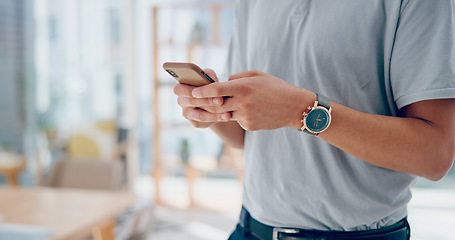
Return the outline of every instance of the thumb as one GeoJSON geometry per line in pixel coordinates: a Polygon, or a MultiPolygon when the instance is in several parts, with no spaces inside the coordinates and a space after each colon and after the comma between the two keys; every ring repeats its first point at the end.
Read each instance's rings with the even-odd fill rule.
{"type": "Polygon", "coordinates": [[[247,71],[234,74],[229,77],[229,81],[235,80],[237,79],[253,77],[263,74],[262,72],[255,70],[249,70],[251,71],[247,71]]]}

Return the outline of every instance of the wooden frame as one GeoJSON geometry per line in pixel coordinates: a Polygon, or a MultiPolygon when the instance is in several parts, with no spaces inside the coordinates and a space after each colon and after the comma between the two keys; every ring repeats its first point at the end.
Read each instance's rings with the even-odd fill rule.
{"type": "MultiPolygon", "coordinates": [[[[153,83],[153,99],[154,129],[153,128],[154,169],[152,173],[155,181],[155,202],[158,204],[163,204],[160,192],[161,192],[160,188],[161,180],[165,173],[164,172],[162,164],[161,141],[161,135],[162,125],[160,121],[159,94],[159,90],[162,85],[159,78],[159,71],[162,71],[159,61],[160,45],[158,36],[159,30],[158,17],[160,10],[173,8],[176,9],[193,9],[197,10],[202,9],[208,9],[211,13],[211,17],[212,26],[211,30],[212,34],[212,41],[207,45],[221,45],[219,34],[220,33],[219,28],[220,20],[219,22],[220,11],[226,9],[232,9],[235,3],[172,3],[170,4],[165,4],[153,7],[151,11],[152,31],[152,41],[153,83]]],[[[187,166],[188,174],[186,175],[189,185],[189,194],[190,206],[194,206],[193,194],[192,196],[193,181],[197,174],[194,168],[187,166]]],[[[193,56],[194,44],[187,44],[187,62],[192,62],[193,56]]]]}

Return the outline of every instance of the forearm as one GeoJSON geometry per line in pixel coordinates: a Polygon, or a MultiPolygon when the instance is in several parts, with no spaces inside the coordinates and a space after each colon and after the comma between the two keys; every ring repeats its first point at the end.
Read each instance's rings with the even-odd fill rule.
{"type": "MultiPolygon", "coordinates": [[[[346,152],[374,165],[393,170],[425,177],[434,181],[445,175],[452,165],[455,151],[455,99],[440,99],[416,102],[408,105],[400,110],[402,117],[393,117],[364,113],[336,103],[331,101],[332,113],[332,122],[329,128],[319,135],[320,138],[346,152]]],[[[301,128],[302,112],[309,106],[313,106],[317,96],[308,90],[294,86],[276,77],[257,71],[248,71],[231,76],[229,82],[215,83],[195,89],[192,93],[195,98],[203,99],[217,97],[229,96],[221,106],[207,109],[213,114],[227,113],[231,114],[231,120],[236,120],[242,128],[248,131],[266,130],[287,127],[301,128]]]]}
{"type": "Polygon", "coordinates": [[[232,147],[242,149],[244,148],[244,129],[240,127],[240,125],[235,121],[231,121],[229,122],[222,122],[213,124],[210,128],[224,141],[224,143],[232,147]]]}
{"type": "Polygon", "coordinates": [[[319,135],[320,138],[337,147],[361,159],[374,165],[389,169],[425,177],[432,180],[437,180],[444,176],[452,164],[453,158],[453,132],[445,132],[430,122],[422,119],[411,117],[390,117],[363,113],[335,103],[331,103],[333,108],[332,113],[332,124],[325,132],[319,135]]]}

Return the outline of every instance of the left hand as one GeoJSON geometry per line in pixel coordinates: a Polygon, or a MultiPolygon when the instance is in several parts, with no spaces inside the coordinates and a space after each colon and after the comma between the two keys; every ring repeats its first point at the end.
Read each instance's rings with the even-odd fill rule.
{"type": "Polygon", "coordinates": [[[242,128],[249,131],[278,129],[276,128],[288,127],[301,128],[302,113],[316,100],[316,95],[308,90],[296,87],[279,78],[273,76],[256,70],[231,75],[228,82],[215,83],[196,88],[192,91],[192,95],[197,98],[226,97],[224,103],[220,106],[208,107],[204,109],[212,113],[223,113],[230,112],[232,116],[231,120],[236,120],[242,128]]]}

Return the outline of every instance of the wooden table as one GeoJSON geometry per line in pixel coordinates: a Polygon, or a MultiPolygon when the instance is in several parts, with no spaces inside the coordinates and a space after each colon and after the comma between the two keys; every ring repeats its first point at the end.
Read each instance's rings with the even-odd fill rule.
{"type": "Polygon", "coordinates": [[[0,214],[4,223],[25,224],[45,227],[53,231],[52,240],[67,239],[78,239],[92,235],[94,239],[114,239],[115,218],[134,203],[135,199],[133,194],[125,192],[120,192],[93,190],[85,190],[42,188],[33,188],[29,189],[19,188],[0,188],[0,214]]]}

